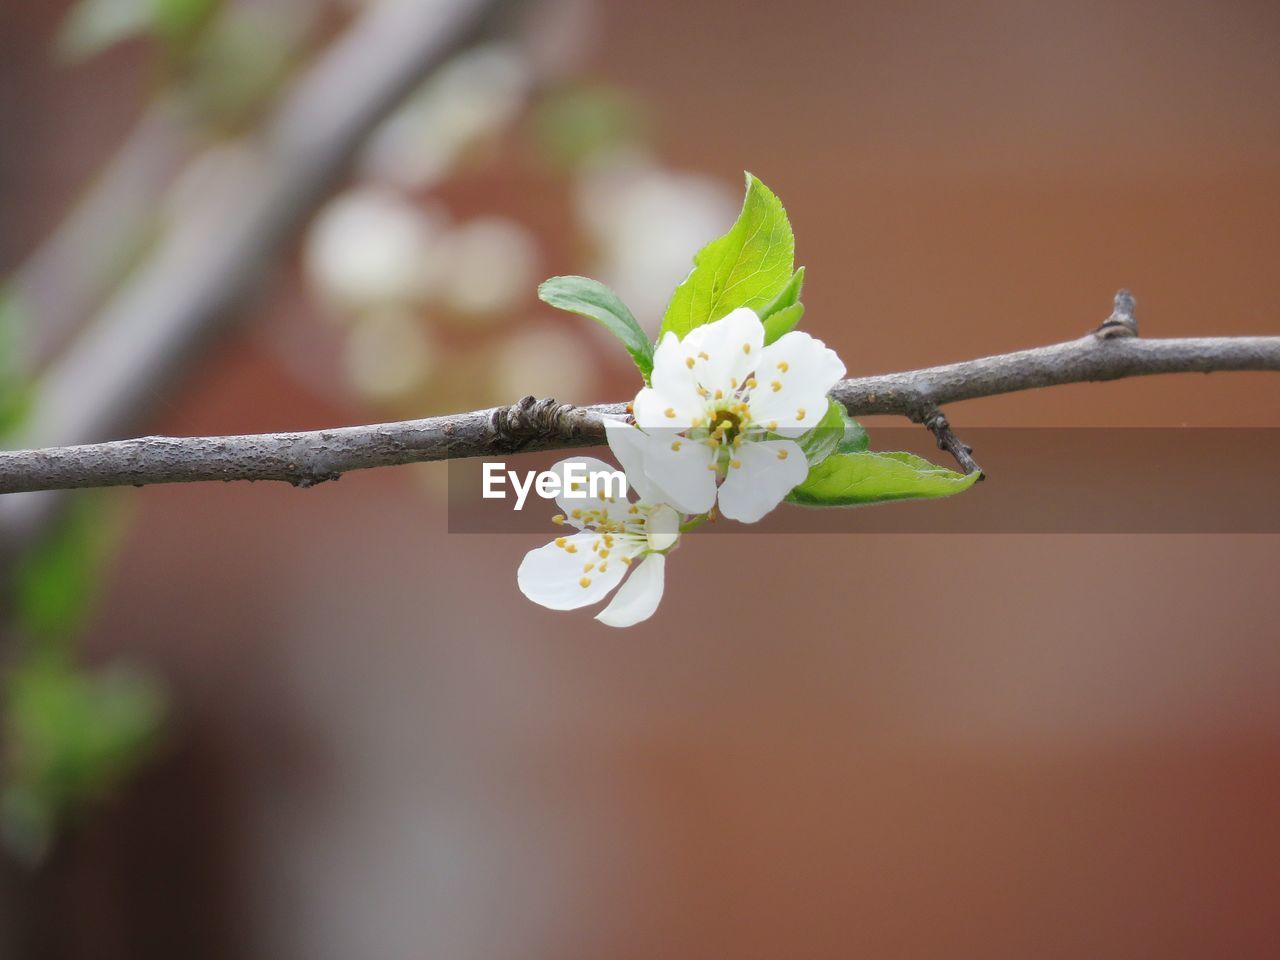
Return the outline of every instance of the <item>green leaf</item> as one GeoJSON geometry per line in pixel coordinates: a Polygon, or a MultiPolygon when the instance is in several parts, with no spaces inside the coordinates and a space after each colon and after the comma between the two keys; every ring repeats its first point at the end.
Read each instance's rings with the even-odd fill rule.
{"type": "Polygon", "coordinates": [[[763,322],[765,333],[764,344],[772,343],[796,327],[805,312],[805,306],[801,303],[797,302],[774,312],[763,322]]]}
{"type": "Polygon", "coordinates": [[[836,451],[845,434],[845,421],[846,417],[843,406],[829,398],[827,410],[819,423],[796,439],[805,454],[807,460],[811,467],[820,463],[836,451]]]}
{"type": "Polygon", "coordinates": [[[596,320],[622,342],[647,382],[653,369],[653,345],[630,311],[610,288],[594,280],[577,276],[561,276],[547,279],[538,288],[539,298],[552,306],[596,320]]]}
{"type": "Polygon", "coordinates": [[[841,405],[841,412],[844,424],[844,435],[837,447],[836,452],[841,454],[850,453],[858,453],[868,450],[870,441],[866,429],[857,421],[848,416],[847,412],[841,405]]]}
{"type": "Polygon", "coordinates": [[[965,491],[976,482],[980,474],[963,475],[906,452],[870,452],[834,454],[812,469],[807,479],[786,497],[790,502],[812,506],[853,506],[897,500],[946,497],[965,491]]]}
{"type": "Polygon", "coordinates": [[[783,309],[799,302],[805,274],[805,270],[803,266],[797,269],[785,286],[774,299],[757,311],[762,320],[783,309]]]}
{"type": "Polygon", "coordinates": [[[659,340],[670,330],[682,338],[692,329],[719,319],[737,308],[746,306],[758,311],[773,302],[793,280],[794,238],[785,210],[776,196],[748,172],[746,195],[741,213],[728,233],[706,245],[695,255],[693,271],[676,289],[666,311],[659,334],[659,340]]]}
{"type": "Polygon", "coordinates": [[[101,580],[123,527],[123,517],[111,508],[115,503],[100,496],[81,496],[74,500],[57,531],[23,558],[14,575],[14,604],[18,622],[27,635],[36,639],[60,640],[70,637],[85,625],[97,599],[101,580]]]}

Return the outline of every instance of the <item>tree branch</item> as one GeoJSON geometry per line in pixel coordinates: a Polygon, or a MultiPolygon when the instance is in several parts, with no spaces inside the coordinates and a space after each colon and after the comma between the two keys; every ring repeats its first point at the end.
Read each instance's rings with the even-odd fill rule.
{"type": "MultiPolygon", "coordinates": [[[[580,407],[529,397],[512,406],[409,421],[306,432],[238,436],[173,438],[157,437],[48,449],[0,452],[0,493],[92,487],[223,480],[280,480],[304,487],[336,478],[347,471],[411,463],[603,444],[602,415],[623,416],[626,408],[621,404],[580,407]]],[[[1092,334],[1069,342],[914,371],[844,380],[831,393],[852,415],[895,414],[936,425],[942,404],[1051,386],[1168,373],[1230,371],[1280,371],[1280,336],[1168,339],[1109,338],[1092,334]]],[[[952,453],[968,450],[956,439],[952,453]]]]}

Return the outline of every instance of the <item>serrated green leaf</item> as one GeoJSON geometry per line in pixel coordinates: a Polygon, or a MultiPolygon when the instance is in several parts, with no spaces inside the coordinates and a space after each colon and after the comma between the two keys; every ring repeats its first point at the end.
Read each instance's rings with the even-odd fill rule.
{"type": "Polygon", "coordinates": [[[659,334],[659,339],[671,330],[682,338],[692,329],[721,318],[735,309],[745,306],[759,311],[780,295],[792,280],[794,261],[794,238],[785,210],[776,196],[756,178],[748,173],[746,194],[742,210],[736,222],[726,234],[703,247],[695,256],[693,271],[676,289],[666,311],[659,334]]]}
{"type": "Polygon", "coordinates": [[[782,309],[790,306],[799,302],[805,275],[805,267],[801,266],[794,273],[787,283],[774,299],[757,311],[762,320],[782,309]]]}
{"type": "Polygon", "coordinates": [[[797,302],[774,312],[763,323],[765,332],[764,343],[769,345],[796,327],[803,316],[806,307],[801,303],[797,302]]]}
{"type": "Polygon", "coordinates": [[[897,500],[946,497],[965,491],[976,482],[980,474],[963,475],[906,452],[868,452],[832,455],[811,470],[808,478],[788,495],[788,501],[808,506],[856,506],[897,500]]]}
{"type": "Polygon", "coordinates": [[[647,383],[653,368],[653,345],[630,311],[610,288],[597,281],[578,276],[558,276],[544,281],[538,288],[539,298],[550,305],[597,321],[621,341],[647,383]]]}

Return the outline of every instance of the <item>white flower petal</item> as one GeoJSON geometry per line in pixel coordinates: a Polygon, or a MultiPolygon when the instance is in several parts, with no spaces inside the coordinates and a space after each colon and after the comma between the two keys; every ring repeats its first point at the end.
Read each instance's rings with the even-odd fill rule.
{"type": "Polygon", "coordinates": [[[673,546],[679,538],[680,514],[666,504],[659,504],[649,510],[645,523],[645,532],[649,548],[658,551],[666,550],[673,546]]]}
{"type": "Polygon", "coordinates": [[[744,382],[755,368],[759,359],[764,337],[764,327],[757,314],[749,308],[740,307],[719,320],[693,329],[681,342],[682,352],[681,358],[687,367],[690,357],[694,360],[693,373],[697,382],[714,396],[717,389],[727,396],[744,382]]]}
{"type": "Polygon", "coordinates": [[[716,474],[711,468],[714,457],[713,449],[701,442],[665,439],[675,435],[667,432],[650,438],[651,442],[645,461],[645,469],[649,479],[664,492],[660,499],[684,513],[699,514],[707,512],[715,502],[716,490],[716,474]]]}
{"type": "Polygon", "coordinates": [[[661,554],[649,554],[636,568],[612,600],[595,618],[612,627],[626,627],[647,619],[655,612],[663,595],[665,564],[665,557],[661,554]]]}
{"type": "Polygon", "coordinates": [[[653,370],[650,379],[653,389],[666,405],[679,409],[697,410],[701,408],[701,401],[698,395],[693,370],[686,361],[687,352],[674,332],[668,331],[655,349],[653,370]]]}
{"type": "Polygon", "coordinates": [[[785,436],[796,436],[817,424],[827,410],[827,394],[845,374],[845,366],[838,356],[820,341],[803,332],[792,331],[762,350],[755,374],[757,385],[749,401],[752,418],[761,423],[777,422],[777,432],[785,436]]]}
{"type": "Polygon", "coordinates": [[[592,533],[579,533],[565,539],[565,546],[561,547],[554,542],[528,552],[516,572],[519,589],[532,601],[550,609],[561,610],[575,609],[598,602],[617,586],[627,569],[618,552],[614,550],[602,574],[598,557],[590,548],[599,535],[592,533]],[[591,570],[584,569],[589,563],[594,565],[591,570]],[[581,586],[585,577],[588,586],[581,586]],[[569,551],[569,545],[576,549],[569,551]]]}
{"type": "Polygon", "coordinates": [[[788,440],[770,440],[742,444],[735,453],[742,467],[730,469],[719,491],[719,510],[726,518],[745,523],[757,522],[779,504],[790,490],[806,479],[808,466],[801,448],[795,442],[788,440]]]}
{"type": "Polygon", "coordinates": [[[610,449],[621,465],[627,476],[628,482],[640,500],[649,503],[660,503],[665,499],[660,489],[648,478],[644,467],[647,450],[652,439],[637,427],[615,420],[605,418],[606,435],[610,449]]]}
{"type": "MultiPolygon", "coordinates": [[[[557,474],[561,481],[561,491],[554,500],[570,524],[582,529],[582,521],[572,516],[575,510],[585,513],[589,511],[602,511],[612,519],[625,519],[629,505],[624,488],[619,498],[616,483],[604,475],[597,481],[595,489],[597,496],[591,496],[592,489],[589,483],[581,488],[582,497],[570,497],[565,480],[565,470],[572,464],[582,466],[574,471],[576,475],[584,474],[588,478],[594,475],[621,472],[612,466],[592,457],[579,456],[564,459],[549,468],[548,472],[557,474]],[[601,495],[607,492],[615,497],[611,503],[601,495]]],[[[530,488],[529,498],[537,497],[536,488],[530,488]]]]}
{"type": "Polygon", "coordinates": [[[700,400],[694,393],[693,398],[696,404],[688,402],[688,398],[681,400],[674,400],[660,393],[655,388],[643,388],[637,395],[633,404],[634,417],[638,426],[646,430],[678,430],[690,427],[694,419],[703,414],[703,408],[700,400]]]}

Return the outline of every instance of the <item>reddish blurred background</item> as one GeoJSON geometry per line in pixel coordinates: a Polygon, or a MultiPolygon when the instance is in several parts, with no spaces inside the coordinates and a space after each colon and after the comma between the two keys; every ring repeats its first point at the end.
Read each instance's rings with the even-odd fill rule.
{"type": "MultiPolygon", "coordinates": [[[[368,471],[307,491],[264,485],[162,486],[128,494],[135,513],[86,644],[93,660],[126,653],[158,669],[174,705],[164,746],[140,775],[64,839],[50,862],[27,877],[20,906],[34,956],[351,958],[838,957],[1269,957],[1280,955],[1280,646],[1274,605],[1279,544],[1274,536],[836,536],[691,539],[675,558],[659,615],[626,633],[530,605],[514,588],[519,555],[539,539],[446,535],[438,468],[368,471]]],[[[1266,2],[880,4],[803,0],[783,5],[599,2],[586,75],[623,87],[646,104],[663,160],[737,185],[748,167],[786,202],[808,273],[806,327],[840,351],[853,375],[916,367],[1071,338],[1102,320],[1117,286],[1133,288],[1146,336],[1280,333],[1280,7],[1266,2]]],[[[73,71],[53,67],[46,52],[62,5],[7,4],[0,60],[4,266],[18,262],[124,131],[146,75],[128,46],[73,71]]],[[[287,355],[327,336],[302,290],[295,250],[239,327],[177,388],[159,393],[147,431],[186,434],[302,429],[370,419],[358,397],[299,378],[287,355]]],[[[1249,374],[1128,381],[971,402],[948,411],[958,425],[1280,425],[1274,378],[1249,374]]],[[[545,275],[579,269],[573,250],[555,244],[570,198],[556,179],[500,162],[449,186],[450,209],[519,215],[539,229],[545,275]]],[[[601,373],[578,402],[621,399],[636,386],[608,345],[590,341],[601,373]]],[[[998,474],[973,495],[999,496],[998,474]]]]}

